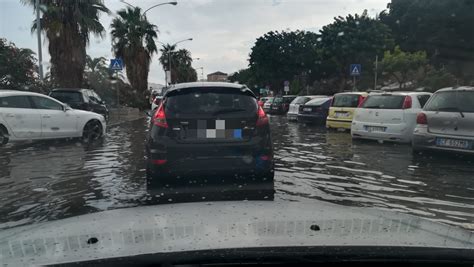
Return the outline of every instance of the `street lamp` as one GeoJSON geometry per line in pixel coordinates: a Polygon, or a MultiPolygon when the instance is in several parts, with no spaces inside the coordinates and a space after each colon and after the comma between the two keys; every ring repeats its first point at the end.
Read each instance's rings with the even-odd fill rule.
{"type": "Polygon", "coordinates": [[[38,65],[38,71],[40,80],[43,81],[44,76],[43,71],[42,53],[41,38],[41,32],[40,13],[40,1],[38,0],[35,1],[36,11],[36,28],[37,32],[38,52],[38,60],[39,58],[38,65]]]}
{"type": "MultiPolygon", "coordinates": [[[[168,69],[170,73],[170,77],[169,84],[171,84],[171,51],[168,51],[168,69]]],[[[186,38],[188,39],[184,39],[177,42],[170,46],[171,47],[175,46],[180,43],[187,41],[191,41],[194,39],[192,38],[186,38]]],[[[161,44],[164,46],[167,45],[159,41],[157,42],[161,44]]]]}
{"type": "MultiPolygon", "coordinates": [[[[156,7],[164,5],[174,5],[174,6],[178,4],[178,2],[177,1],[173,1],[171,2],[167,2],[154,5],[145,10],[142,14],[142,16],[146,16],[144,15],[150,10],[156,7]]],[[[126,4],[131,7],[134,8],[136,8],[137,7],[123,0],[119,0],[123,3],[126,4]]]]}

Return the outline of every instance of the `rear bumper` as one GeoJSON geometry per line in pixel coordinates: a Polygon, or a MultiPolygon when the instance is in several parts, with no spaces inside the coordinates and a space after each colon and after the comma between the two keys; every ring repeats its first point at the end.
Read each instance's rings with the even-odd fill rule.
{"type": "Polygon", "coordinates": [[[334,129],[345,129],[349,130],[351,129],[352,121],[343,120],[331,118],[327,118],[326,125],[327,128],[334,129]]]}
{"type": "Polygon", "coordinates": [[[292,113],[288,112],[287,115],[288,120],[295,121],[296,121],[298,117],[298,113],[292,113]]]}
{"type": "Polygon", "coordinates": [[[396,124],[382,124],[353,121],[351,127],[351,134],[353,138],[356,138],[372,140],[378,140],[394,142],[405,143],[410,143],[413,135],[413,131],[408,127],[406,123],[396,124]],[[386,130],[383,132],[375,131],[367,131],[366,126],[386,127],[386,130]]]}
{"type": "Polygon", "coordinates": [[[414,131],[412,145],[414,150],[417,151],[428,150],[435,151],[450,152],[474,155],[474,144],[472,145],[470,150],[454,148],[446,147],[441,147],[436,145],[436,138],[441,138],[458,139],[470,141],[472,143],[474,143],[474,138],[459,137],[455,136],[434,134],[429,132],[428,131],[426,126],[417,126],[414,131]]]}
{"type": "Polygon", "coordinates": [[[160,138],[153,142],[149,140],[147,147],[147,166],[152,178],[162,179],[171,177],[175,181],[172,177],[194,176],[230,176],[251,174],[264,175],[268,177],[269,172],[273,174],[274,161],[271,140],[269,136],[261,137],[254,137],[251,141],[235,143],[205,143],[201,144],[191,143],[182,144],[168,138],[160,138]],[[161,163],[156,161],[161,159],[161,163]]]}
{"type": "Polygon", "coordinates": [[[327,116],[328,115],[320,114],[298,114],[297,118],[298,122],[307,123],[312,123],[323,124],[326,122],[327,116]]]}

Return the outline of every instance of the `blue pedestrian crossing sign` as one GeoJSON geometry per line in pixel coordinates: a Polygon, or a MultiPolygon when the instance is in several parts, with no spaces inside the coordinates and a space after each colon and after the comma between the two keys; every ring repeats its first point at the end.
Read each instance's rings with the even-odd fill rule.
{"type": "Polygon", "coordinates": [[[360,76],[361,74],[361,64],[351,64],[350,67],[350,75],[353,76],[360,76]]]}
{"type": "Polygon", "coordinates": [[[111,59],[110,62],[110,69],[113,70],[122,70],[123,68],[123,63],[122,59],[121,59],[115,58],[117,59],[111,59]]]}

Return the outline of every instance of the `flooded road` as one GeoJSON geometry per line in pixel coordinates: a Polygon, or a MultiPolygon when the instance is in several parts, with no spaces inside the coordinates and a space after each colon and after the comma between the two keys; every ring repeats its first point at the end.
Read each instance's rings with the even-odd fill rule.
{"type": "MultiPolygon", "coordinates": [[[[352,142],[350,134],[341,132],[328,132],[323,128],[287,122],[285,117],[271,117],[272,130],[276,161],[275,188],[274,201],[310,201],[316,199],[345,205],[371,207],[407,213],[474,230],[474,164],[472,159],[448,156],[413,156],[409,146],[368,142],[352,142]]],[[[69,217],[105,210],[152,204],[173,202],[173,199],[162,199],[147,192],[145,182],[144,146],[147,124],[146,120],[137,120],[110,129],[107,136],[102,142],[87,146],[78,141],[46,142],[8,146],[0,150],[0,229],[20,225],[69,217]]],[[[213,199],[203,197],[198,198],[207,201],[213,199]]]]}

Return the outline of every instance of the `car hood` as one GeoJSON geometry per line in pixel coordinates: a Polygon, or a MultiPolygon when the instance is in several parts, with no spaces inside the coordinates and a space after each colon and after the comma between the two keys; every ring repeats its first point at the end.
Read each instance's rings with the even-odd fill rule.
{"type": "Polygon", "coordinates": [[[353,208],[322,202],[300,203],[296,202],[248,201],[235,202],[234,201],[206,203],[186,203],[139,207],[106,211],[49,222],[3,230],[0,234],[0,262],[14,266],[27,265],[67,263],[150,254],[162,255],[171,253],[226,249],[257,248],[339,247],[406,247],[453,248],[474,251],[474,233],[452,226],[445,225],[408,215],[366,208],[353,208]]]}

